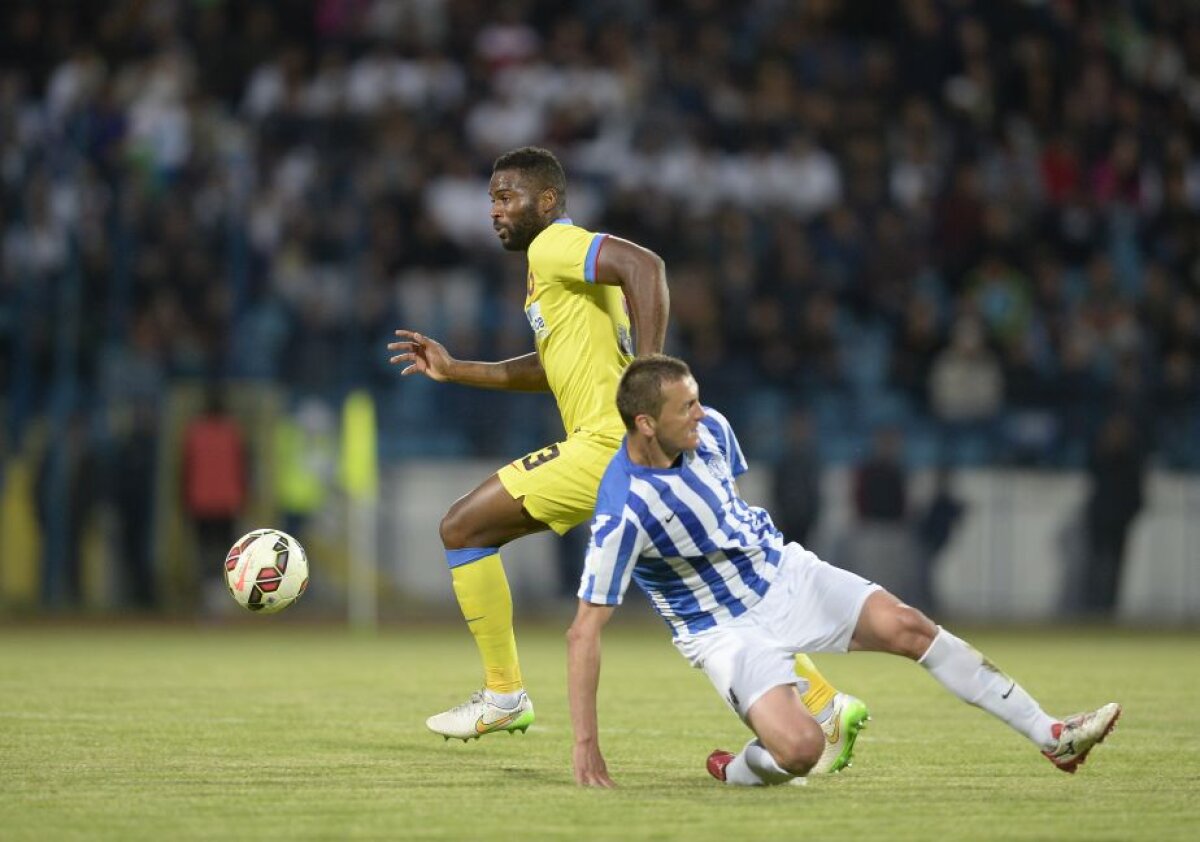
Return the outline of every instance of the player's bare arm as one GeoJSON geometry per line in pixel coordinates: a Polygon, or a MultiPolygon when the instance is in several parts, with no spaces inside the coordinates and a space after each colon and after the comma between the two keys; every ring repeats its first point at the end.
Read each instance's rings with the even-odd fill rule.
{"type": "Polygon", "coordinates": [[[451,382],[470,386],[511,391],[539,392],[550,390],[544,369],[536,352],[497,362],[461,361],[451,356],[440,342],[414,331],[400,329],[395,331],[398,340],[388,344],[388,349],[397,353],[388,360],[391,364],[404,366],[400,375],[422,374],[438,382],[451,382]]]}
{"type": "Polygon", "coordinates": [[[581,600],[574,620],[567,633],[568,647],[568,694],[574,738],[572,758],[575,779],[579,785],[609,788],[615,786],[607,771],[598,741],[597,694],[600,670],[601,632],[614,611],[613,607],[592,604],[581,600]]]}
{"type": "Polygon", "coordinates": [[[620,286],[623,290],[630,309],[630,315],[636,342],[635,352],[637,356],[662,352],[669,313],[669,293],[664,262],[657,254],[632,242],[610,235],[604,242],[597,257],[596,282],[620,286]]]}

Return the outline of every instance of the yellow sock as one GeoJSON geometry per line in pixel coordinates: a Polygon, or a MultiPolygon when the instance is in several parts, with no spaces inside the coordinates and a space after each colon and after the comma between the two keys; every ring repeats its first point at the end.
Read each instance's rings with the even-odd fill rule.
{"type": "Polygon", "coordinates": [[[476,642],[484,667],[486,688],[499,693],[515,692],[523,687],[513,627],[513,606],[510,591],[499,553],[492,553],[469,563],[451,568],[453,587],[460,607],[476,642]]]}
{"type": "Polygon", "coordinates": [[[802,695],[802,700],[809,712],[815,716],[823,710],[833,699],[837,691],[825,678],[806,654],[798,654],[795,658],[795,674],[808,680],[809,686],[808,690],[802,695]]]}

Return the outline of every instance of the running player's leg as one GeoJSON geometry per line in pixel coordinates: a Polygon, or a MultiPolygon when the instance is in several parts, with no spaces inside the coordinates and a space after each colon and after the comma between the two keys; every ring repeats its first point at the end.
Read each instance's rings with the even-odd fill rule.
{"type": "Polygon", "coordinates": [[[426,721],[435,732],[464,739],[495,730],[524,729],[532,720],[532,707],[523,688],[514,635],[511,597],[498,549],[511,540],[549,528],[560,534],[591,516],[600,479],[619,442],[573,437],[513,461],[455,504],[444,518],[441,531],[457,599],[475,638],[485,667],[485,689],[466,703],[426,721]]]}
{"type": "Polygon", "coordinates": [[[498,693],[518,693],[523,687],[517,655],[513,627],[511,594],[499,553],[499,548],[510,541],[548,528],[525,512],[521,501],[513,498],[493,474],[474,490],[454,503],[441,522],[440,531],[458,603],[477,643],[485,670],[485,688],[498,693]]]}
{"type": "Polygon", "coordinates": [[[512,497],[495,474],[454,503],[441,522],[440,531],[458,604],[475,640],[484,668],[484,690],[465,703],[428,719],[427,727],[443,736],[465,739],[498,730],[526,729],[533,719],[532,706],[524,692],[514,633],[512,597],[498,549],[513,540],[548,528],[529,515],[520,501],[512,497]]]}
{"type": "Polygon", "coordinates": [[[1072,773],[1092,747],[1104,739],[1120,714],[1120,707],[1113,702],[1097,710],[1059,720],[1047,714],[1028,692],[969,644],[935,624],[921,612],[901,602],[890,593],[881,590],[872,594],[864,604],[851,643],[851,649],[891,652],[918,661],[938,682],[963,701],[986,710],[1037,745],[1056,766],[1072,773]]]}

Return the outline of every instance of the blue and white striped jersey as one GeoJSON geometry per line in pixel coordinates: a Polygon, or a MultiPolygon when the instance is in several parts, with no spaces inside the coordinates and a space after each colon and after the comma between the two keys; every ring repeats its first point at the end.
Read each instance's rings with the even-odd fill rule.
{"type": "Polygon", "coordinates": [[[785,541],[765,510],[750,506],[739,496],[733,479],[748,468],[739,445],[727,420],[719,412],[705,407],[706,416],[700,424],[700,446],[670,469],[649,468],[632,463],[625,443],[611,460],[600,486],[578,598],[593,604],[620,605],[631,578],[646,592],[657,611],[667,622],[675,636],[697,633],[745,612],[765,595],[777,572],[785,541]]]}

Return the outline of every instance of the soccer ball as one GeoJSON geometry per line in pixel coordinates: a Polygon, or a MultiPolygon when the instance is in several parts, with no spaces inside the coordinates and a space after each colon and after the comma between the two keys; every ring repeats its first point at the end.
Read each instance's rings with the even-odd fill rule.
{"type": "Polygon", "coordinates": [[[308,564],[305,552],[298,541],[286,533],[273,529],[256,529],[246,534],[233,545],[225,559],[226,583],[235,601],[250,611],[262,613],[276,613],[291,605],[304,593],[308,583],[308,564]]]}

